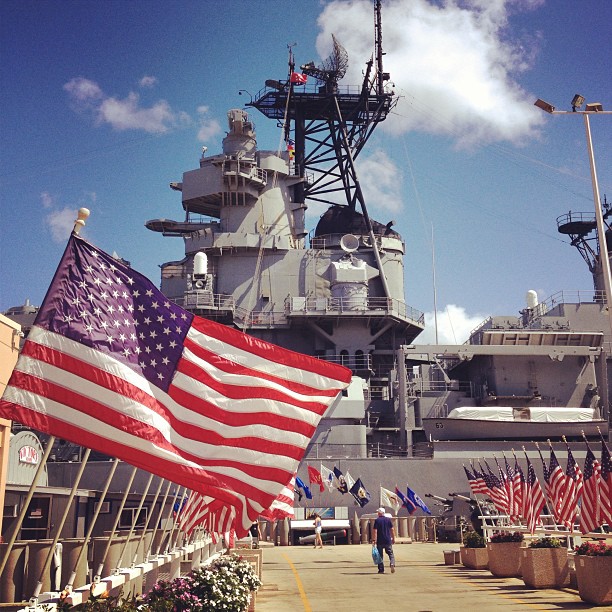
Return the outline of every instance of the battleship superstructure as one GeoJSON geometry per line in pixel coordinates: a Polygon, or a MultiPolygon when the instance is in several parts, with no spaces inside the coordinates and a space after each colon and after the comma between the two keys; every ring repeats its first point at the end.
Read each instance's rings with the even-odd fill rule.
{"type": "Polygon", "coordinates": [[[145,226],[166,236],[183,237],[185,258],[162,265],[161,290],[171,299],[201,316],[212,318],[293,350],[343,363],[353,370],[354,378],[347,394],[323,419],[311,444],[329,456],[340,445],[345,457],[367,457],[382,446],[402,456],[412,456],[434,439],[531,439],[571,437],[607,432],[608,398],[605,342],[609,337],[601,291],[589,296],[586,304],[538,304],[534,296],[521,316],[491,318],[478,328],[464,347],[412,345],[424,326],[424,315],[404,303],[404,241],[390,221],[384,224],[370,219],[354,162],[378,123],[383,122],[396,101],[388,74],[383,71],[380,2],[374,3],[375,52],[366,66],[361,87],[340,86],[348,62],[346,52],[334,37],[332,55],[320,66],[307,62],[298,74],[290,47],[287,79],[266,81],[265,87],[247,104],[282,126],[287,151],[258,150],[254,125],[245,109],[230,109],[222,153],[202,156],[198,167],[170,186],[181,193],[185,220],[151,219],[145,226]],[[313,232],[306,230],[306,208],[312,202],[328,205],[313,232]],[[304,84],[309,77],[316,85],[304,84]]]}

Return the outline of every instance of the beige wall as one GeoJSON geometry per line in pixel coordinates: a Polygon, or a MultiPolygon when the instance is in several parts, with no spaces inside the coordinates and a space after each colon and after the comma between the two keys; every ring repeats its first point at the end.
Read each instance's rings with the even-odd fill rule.
{"type": "MultiPolygon", "coordinates": [[[[0,315],[0,397],[3,393],[18,357],[21,326],[1,314],[0,315]]],[[[6,478],[8,463],[8,456],[11,422],[0,417],[0,508],[4,508],[4,504],[6,485],[6,478]]],[[[2,515],[0,515],[0,534],[2,530],[2,515]]]]}

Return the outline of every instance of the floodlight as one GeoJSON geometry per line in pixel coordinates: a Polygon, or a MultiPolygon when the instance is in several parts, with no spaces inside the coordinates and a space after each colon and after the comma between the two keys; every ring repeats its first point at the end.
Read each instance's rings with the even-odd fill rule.
{"type": "Polygon", "coordinates": [[[571,103],[572,109],[574,112],[581,107],[585,100],[585,99],[582,95],[578,94],[576,94],[573,98],[571,103]]]}
{"type": "Polygon", "coordinates": [[[551,104],[544,101],[540,99],[537,99],[534,105],[547,112],[552,114],[555,111],[555,107],[551,104]]]}
{"type": "Polygon", "coordinates": [[[586,112],[603,112],[603,107],[601,103],[589,103],[588,105],[587,103],[585,108],[586,112]]]}

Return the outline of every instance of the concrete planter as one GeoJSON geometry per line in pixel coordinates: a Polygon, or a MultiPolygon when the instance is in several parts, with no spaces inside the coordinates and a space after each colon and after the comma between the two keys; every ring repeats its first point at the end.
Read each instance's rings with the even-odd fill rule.
{"type": "Polygon", "coordinates": [[[466,567],[472,569],[488,569],[488,552],[487,548],[470,548],[462,546],[460,549],[461,563],[466,567]]]}
{"type": "Polygon", "coordinates": [[[586,602],[597,605],[601,605],[612,604],[612,556],[597,556],[575,555],[575,568],[579,594],[581,599],[586,602]]]}
{"type": "Polygon", "coordinates": [[[521,549],[525,547],[523,542],[506,542],[492,543],[490,541],[487,545],[488,554],[489,570],[495,577],[521,577],[521,549]]]}
{"type": "Polygon", "coordinates": [[[525,585],[531,588],[559,588],[568,586],[570,581],[567,554],[567,550],[564,546],[563,548],[525,548],[521,550],[521,571],[525,585]]]}

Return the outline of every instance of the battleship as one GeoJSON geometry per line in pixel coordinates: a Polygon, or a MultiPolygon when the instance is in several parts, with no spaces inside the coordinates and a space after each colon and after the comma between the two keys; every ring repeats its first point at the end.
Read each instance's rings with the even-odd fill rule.
{"type": "MultiPolygon", "coordinates": [[[[534,456],[534,442],[567,440],[579,458],[584,456],[583,438],[609,437],[610,404],[611,331],[594,215],[571,213],[557,218],[558,231],[569,237],[593,273],[593,290],[562,291],[540,302],[534,291],[528,291],[525,308],[518,314],[488,317],[462,345],[418,345],[418,337],[425,327],[425,314],[405,302],[404,273],[405,242],[390,220],[373,220],[360,185],[357,160],[377,126],[387,118],[397,102],[389,72],[384,72],[381,3],[377,0],[373,11],[374,51],[365,65],[362,84],[342,84],[349,58],[340,41],[333,39],[331,55],[319,65],[311,61],[298,66],[290,46],[286,76],[273,75],[244,107],[228,110],[226,135],[218,154],[203,149],[198,165],[169,185],[181,197],[182,216],[178,220],[159,218],[146,221],[147,229],[183,243],[184,252],[161,266],[160,291],[185,309],[278,345],[350,368],[352,383],[322,418],[298,470],[307,482],[307,464],[323,463],[360,476],[375,500],[378,485],[390,487],[408,480],[414,489],[444,500],[444,512],[448,512],[449,491],[470,495],[461,464],[480,457],[495,457],[523,446],[534,456]],[[283,150],[259,149],[253,117],[257,114],[277,124],[282,132],[283,150]],[[324,210],[312,229],[307,226],[309,205],[324,210]]],[[[66,487],[79,468],[81,452],[76,444],[57,442],[47,467],[49,484],[66,487]]],[[[96,491],[108,458],[94,453],[82,479],[82,489],[96,491]]],[[[27,332],[38,309],[28,303],[5,312],[27,332]]],[[[338,507],[338,491],[322,491],[315,501],[322,507],[338,507]]],[[[470,513],[456,498],[455,514],[470,513]]],[[[359,515],[371,511],[358,506],[359,515]]]]}
{"type": "Polygon", "coordinates": [[[370,218],[355,162],[378,124],[384,121],[396,103],[390,74],[384,71],[380,3],[374,9],[374,53],[365,66],[363,82],[356,87],[340,84],[348,63],[347,52],[334,37],[332,54],[320,65],[310,62],[297,67],[290,47],[287,77],[269,80],[245,107],[227,112],[228,128],[220,154],[203,153],[198,166],[169,186],[181,194],[183,220],[158,219],[147,221],[146,227],[167,237],[183,238],[184,258],[161,265],[161,290],[166,296],[199,315],[234,326],[250,334],[303,353],[344,364],[353,371],[353,381],[345,398],[324,416],[309,448],[309,457],[428,456],[438,441],[494,441],[577,440],[609,433],[608,361],[610,332],[598,250],[593,241],[594,220],[586,214],[559,217],[558,230],[571,237],[593,272],[595,290],[578,293],[562,292],[539,304],[536,292],[528,291],[526,308],[515,316],[494,316],[483,322],[462,346],[416,344],[424,325],[424,314],[406,303],[404,295],[404,240],[387,219],[380,222],[370,218]],[[252,110],[279,124],[287,150],[267,151],[258,149],[252,110]],[[327,207],[312,230],[306,227],[306,208],[314,204],[327,207]]]}

